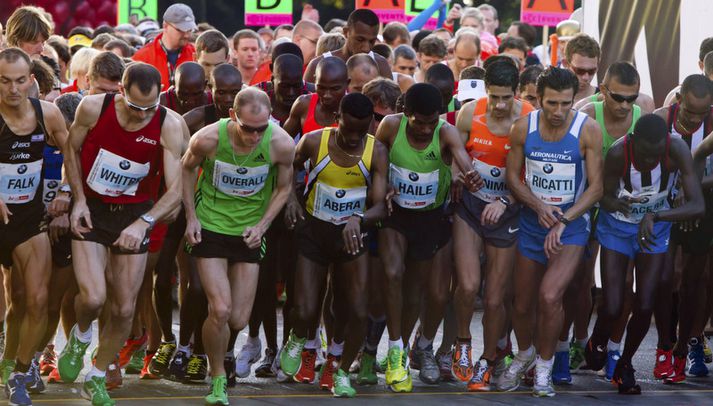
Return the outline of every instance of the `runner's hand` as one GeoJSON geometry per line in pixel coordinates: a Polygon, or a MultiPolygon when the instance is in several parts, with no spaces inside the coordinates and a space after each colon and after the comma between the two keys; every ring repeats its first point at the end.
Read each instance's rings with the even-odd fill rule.
{"type": "Polygon", "coordinates": [[[544,251],[547,258],[549,259],[560,252],[563,246],[560,239],[563,232],[565,228],[564,224],[558,222],[555,226],[551,228],[547,235],[545,239],[544,246],[544,251]]]}
{"type": "Polygon", "coordinates": [[[653,244],[653,237],[654,215],[651,213],[646,213],[642,219],[639,225],[638,234],[638,243],[643,253],[644,252],[650,252],[653,244]]]}
{"type": "Polygon", "coordinates": [[[302,207],[296,199],[292,198],[287,202],[285,210],[285,224],[288,229],[292,230],[296,225],[298,221],[304,221],[304,211],[302,207]]]}
{"type": "Polygon", "coordinates": [[[484,182],[479,173],[475,170],[471,170],[466,173],[459,176],[460,179],[468,190],[472,192],[475,192],[483,187],[484,182]]]}
{"type": "Polygon", "coordinates": [[[71,199],[70,194],[59,192],[56,196],[50,203],[48,206],[48,213],[53,217],[58,217],[68,213],[71,199]]]}
{"type": "Polygon", "coordinates": [[[123,230],[122,231],[119,238],[112,244],[123,251],[138,251],[140,248],[142,243],[147,236],[147,231],[149,227],[147,223],[139,219],[134,222],[123,230]]]}
{"type": "Polygon", "coordinates": [[[266,230],[262,227],[258,226],[254,226],[252,227],[248,227],[244,230],[243,235],[244,240],[246,245],[251,249],[259,248],[262,242],[262,238],[266,230]]]}
{"type": "Polygon", "coordinates": [[[49,225],[49,238],[53,244],[58,242],[61,236],[65,235],[69,230],[69,217],[66,213],[58,217],[54,217],[51,221],[49,225]]]}
{"type": "Polygon", "coordinates": [[[201,236],[201,225],[195,216],[191,219],[187,220],[187,223],[185,233],[185,238],[189,245],[194,246],[200,243],[202,239],[201,236]]]}
{"type": "Polygon", "coordinates": [[[7,225],[10,221],[10,217],[12,214],[9,210],[6,204],[1,200],[0,201],[0,215],[2,218],[3,223],[7,225]]]}
{"type": "Polygon", "coordinates": [[[559,224],[559,217],[563,215],[562,210],[558,207],[545,204],[541,203],[535,210],[538,216],[538,220],[539,224],[547,229],[549,229],[558,224],[559,224]]]}
{"type": "Polygon", "coordinates": [[[508,207],[505,204],[498,200],[495,201],[486,205],[481,215],[481,224],[488,225],[494,225],[499,222],[501,217],[508,207]]]}
{"type": "Polygon", "coordinates": [[[631,204],[635,202],[635,200],[629,197],[622,197],[615,200],[612,205],[614,210],[626,216],[630,215],[631,209],[631,204]]]}
{"type": "Polygon", "coordinates": [[[81,239],[85,239],[82,234],[90,232],[93,228],[89,209],[85,201],[81,201],[79,202],[75,202],[70,217],[70,222],[71,230],[75,236],[81,239]]]}
{"type": "Polygon", "coordinates": [[[342,232],[345,251],[351,255],[356,255],[364,246],[361,231],[360,218],[356,216],[351,216],[348,220],[342,232]]]}
{"type": "Polygon", "coordinates": [[[397,190],[391,185],[389,185],[388,188],[385,199],[389,217],[392,214],[393,210],[393,197],[399,194],[397,190]]]}

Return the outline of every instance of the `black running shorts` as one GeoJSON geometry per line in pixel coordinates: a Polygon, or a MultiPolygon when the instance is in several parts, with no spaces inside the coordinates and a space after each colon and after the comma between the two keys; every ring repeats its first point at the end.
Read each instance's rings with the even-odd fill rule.
{"type": "Polygon", "coordinates": [[[201,229],[201,242],[194,246],[187,246],[187,250],[190,255],[194,257],[205,258],[223,258],[227,259],[229,265],[236,263],[257,263],[261,260],[265,253],[266,246],[264,235],[260,247],[252,249],[246,245],[242,236],[235,236],[218,233],[209,230],[201,229]]]}
{"type": "Polygon", "coordinates": [[[364,248],[356,255],[352,255],[346,252],[342,232],[345,225],[336,225],[316,218],[305,212],[305,221],[300,221],[296,227],[296,237],[299,254],[314,262],[324,266],[331,264],[337,264],[351,261],[368,251],[368,236],[363,236],[364,248]]]}
{"type": "Polygon", "coordinates": [[[517,240],[519,229],[519,204],[510,204],[500,218],[498,224],[492,225],[487,225],[481,224],[481,216],[483,211],[488,203],[468,192],[464,191],[461,202],[457,205],[456,214],[468,224],[479,236],[486,244],[499,248],[504,248],[511,247],[517,240]]]}
{"type": "Polygon", "coordinates": [[[405,209],[393,203],[393,212],[383,223],[383,227],[393,229],[406,237],[407,243],[406,257],[411,260],[418,261],[428,260],[434,257],[438,250],[449,243],[451,236],[451,224],[450,219],[445,210],[445,205],[426,211],[420,211],[405,209]]]}
{"type": "Polygon", "coordinates": [[[146,253],[148,250],[150,230],[147,230],[145,237],[142,242],[139,249],[135,251],[124,251],[113,245],[120,235],[123,230],[137,220],[142,215],[150,210],[154,203],[150,201],[140,203],[130,204],[109,204],[97,199],[88,199],[87,204],[89,209],[93,227],[90,232],[83,234],[84,240],[80,239],[72,235],[73,240],[95,242],[110,248],[111,252],[115,254],[137,254],[146,253]]]}

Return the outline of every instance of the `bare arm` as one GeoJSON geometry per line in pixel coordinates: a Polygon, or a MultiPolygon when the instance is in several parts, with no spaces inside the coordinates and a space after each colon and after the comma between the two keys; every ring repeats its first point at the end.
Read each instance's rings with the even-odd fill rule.
{"type": "Polygon", "coordinates": [[[624,150],[624,146],[623,142],[616,142],[609,150],[607,154],[608,159],[605,160],[604,165],[603,190],[603,195],[600,202],[602,209],[610,213],[619,212],[623,214],[628,214],[630,210],[630,202],[620,199],[617,195],[622,174],[625,169],[624,150]]]}
{"type": "Polygon", "coordinates": [[[371,175],[372,179],[369,195],[370,207],[365,213],[364,222],[365,225],[372,225],[385,218],[387,213],[385,201],[388,178],[388,150],[382,143],[377,140],[374,145],[374,150],[371,163],[372,169],[371,175]]]}
{"type": "Polygon", "coordinates": [[[307,112],[307,109],[309,105],[310,95],[304,95],[299,97],[292,107],[288,118],[282,128],[294,139],[302,130],[302,121],[307,112]]]}
{"type": "Polygon", "coordinates": [[[303,77],[304,81],[311,83],[315,83],[316,75],[316,68],[319,61],[323,59],[323,57],[322,56],[318,56],[313,59],[308,65],[304,73],[303,77]]]}
{"type": "Polygon", "coordinates": [[[166,191],[148,213],[158,221],[168,218],[178,207],[181,201],[182,175],[180,160],[182,154],[185,149],[186,141],[189,136],[187,126],[181,117],[176,113],[169,112],[163,124],[161,132],[161,145],[163,148],[163,175],[166,186],[166,191]]]}
{"type": "Polygon", "coordinates": [[[713,172],[704,176],[705,172],[706,161],[711,154],[713,154],[713,133],[712,133],[705,137],[693,154],[693,158],[694,168],[697,175],[700,179],[702,176],[702,190],[710,190],[713,186],[713,172]]]}
{"type": "Polygon", "coordinates": [[[587,180],[587,187],[577,201],[564,213],[564,217],[570,221],[579,217],[592,207],[593,205],[601,199],[603,193],[602,166],[602,134],[598,124],[593,120],[589,119],[585,121],[580,137],[580,150],[583,150],[583,155],[585,160],[587,180]]]}
{"type": "Polygon", "coordinates": [[[190,111],[183,115],[183,118],[188,128],[191,135],[195,133],[202,128],[202,124],[204,124],[204,120],[205,116],[204,112],[203,107],[198,107],[190,111]]]}
{"type": "MultiPolygon", "coordinates": [[[[674,162],[680,174],[680,180],[686,199],[683,205],[656,213],[657,221],[667,221],[672,222],[686,220],[690,220],[702,217],[705,213],[705,205],[703,195],[701,188],[700,178],[693,165],[694,159],[700,162],[700,158],[696,158],[699,148],[696,152],[696,156],[692,159],[688,148],[683,140],[673,138],[671,141],[669,152],[671,160],[674,162]]],[[[705,156],[702,161],[705,162],[705,156]]]]}

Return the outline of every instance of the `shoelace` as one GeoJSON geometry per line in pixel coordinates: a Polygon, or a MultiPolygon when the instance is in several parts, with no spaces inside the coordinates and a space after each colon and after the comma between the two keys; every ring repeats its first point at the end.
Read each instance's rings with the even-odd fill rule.
{"type": "Polygon", "coordinates": [[[549,380],[551,377],[551,370],[550,370],[546,368],[536,368],[535,381],[536,385],[539,386],[548,386],[549,384],[549,380]]]}
{"type": "Polygon", "coordinates": [[[438,366],[434,355],[431,351],[427,350],[423,350],[421,360],[421,364],[422,368],[437,368],[438,366]]]}
{"type": "Polygon", "coordinates": [[[473,380],[478,382],[482,382],[487,371],[487,364],[483,366],[483,363],[479,362],[476,364],[477,366],[473,379],[473,380]]]}
{"type": "Polygon", "coordinates": [[[344,375],[336,374],[334,376],[334,382],[335,386],[350,386],[349,377],[344,375]]]}
{"type": "Polygon", "coordinates": [[[466,368],[470,367],[470,360],[468,356],[468,345],[466,344],[459,344],[460,357],[459,358],[458,362],[459,366],[466,368]]]}
{"type": "Polygon", "coordinates": [[[290,340],[287,345],[287,352],[290,358],[295,358],[301,355],[301,351],[300,347],[297,343],[290,340]]]}
{"type": "Polygon", "coordinates": [[[395,367],[401,366],[402,362],[402,358],[400,352],[401,351],[395,351],[391,352],[391,350],[387,356],[387,368],[390,369],[397,368],[395,367]]]}
{"type": "Polygon", "coordinates": [[[95,380],[95,384],[91,391],[92,391],[92,397],[93,399],[96,395],[97,396],[104,398],[108,398],[109,397],[108,393],[106,389],[105,378],[99,378],[95,380]]]}
{"type": "Polygon", "coordinates": [[[203,365],[202,361],[200,357],[192,357],[189,361],[187,366],[187,370],[188,374],[197,374],[201,372],[202,370],[203,365]]]}
{"type": "Polygon", "coordinates": [[[166,346],[161,346],[161,347],[155,356],[158,362],[159,362],[163,364],[168,363],[171,350],[169,346],[165,345],[166,346]]]}
{"type": "Polygon", "coordinates": [[[256,352],[259,356],[259,352],[260,348],[258,347],[251,346],[247,348],[243,347],[238,356],[238,361],[247,362],[254,358],[256,352]],[[257,347],[257,351],[253,351],[256,349],[257,347]]]}
{"type": "Polygon", "coordinates": [[[505,373],[506,376],[511,379],[521,374],[521,370],[524,369],[525,362],[522,360],[520,360],[516,355],[510,365],[507,369],[505,373]]]}

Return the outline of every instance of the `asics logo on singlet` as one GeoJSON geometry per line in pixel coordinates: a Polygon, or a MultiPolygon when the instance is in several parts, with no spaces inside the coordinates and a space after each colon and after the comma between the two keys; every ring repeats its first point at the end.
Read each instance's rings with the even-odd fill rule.
{"type": "Polygon", "coordinates": [[[409,175],[409,179],[414,182],[418,181],[419,179],[419,175],[417,173],[411,172],[409,175]]]}
{"type": "Polygon", "coordinates": [[[437,158],[434,152],[432,151],[425,156],[425,160],[436,160],[437,158]]]}
{"type": "Polygon", "coordinates": [[[506,144],[505,143],[504,148],[506,151],[511,149],[511,148],[510,144],[506,144]]]}
{"type": "MultiPolygon", "coordinates": [[[[562,154],[558,153],[542,152],[533,152],[529,154],[532,157],[543,158],[549,160],[558,160],[571,161],[572,159],[571,155],[562,154]]],[[[537,150],[537,147],[532,148],[537,150]]]]}
{"type": "Polygon", "coordinates": [[[543,166],[543,170],[546,174],[550,174],[552,173],[554,169],[552,165],[550,164],[546,164],[543,166]]]}
{"type": "Polygon", "coordinates": [[[499,177],[501,174],[501,172],[499,168],[495,167],[491,169],[490,174],[494,177],[499,177]]]}
{"type": "Polygon", "coordinates": [[[11,149],[22,148],[28,148],[32,145],[31,144],[30,142],[21,142],[17,141],[12,144],[11,149]]]}
{"type": "Polygon", "coordinates": [[[127,170],[131,167],[131,163],[127,160],[123,160],[119,163],[119,167],[123,170],[127,170]]]}
{"type": "Polygon", "coordinates": [[[335,194],[336,197],[341,199],[342,198],[345,196],[346,192],[345,190],[340,189],[336,191],[335,194]]]}
{"type": "Polygon", "coordinates": [[[28,153],[18,152],[20,153],[15,153],[10,156],[9,160],[15,160],[26,159],[30,159],[30,154],[28,153]]]}
{"type": "Polygon", "coordinates": [[[243,175],[247,173],[248,171],[248,169],[244,167],[240,167],[236,169],[236,171],[237,173],[243,175]]]}
{"type": "Polygon", "coordinates": [[[18,166],[17,172],[18,174],[22,174],[26,173],[28,168],[27,165],[23,165],[25,164],[18,166]]]}
{"type": "Polygon", "coordinates": [[[255,163],[256,162],[265,162],[265,158],[263,154],[261,153],[254,158],[255,163]]]}
{"type": "Polygon", "coordinates": [[[136,138],[136,142],[141,142],[146,143],[152,145],[157,145],[157,141],[143,136],[140,136],[136,138]]]}

